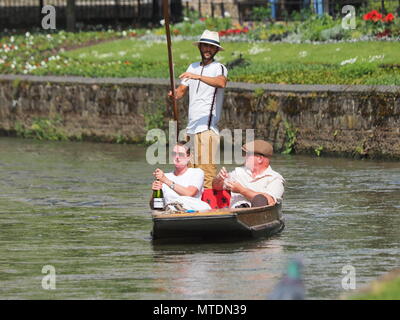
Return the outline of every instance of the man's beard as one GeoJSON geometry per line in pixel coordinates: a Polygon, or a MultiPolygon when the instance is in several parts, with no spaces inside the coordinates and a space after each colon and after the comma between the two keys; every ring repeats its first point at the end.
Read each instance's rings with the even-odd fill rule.
{"type": "Polygon", "coordinates": [[[216,55],[218,51],[217,51],[213,54],[211,54],[210,58],[206,58],[203,53],[203,52],[200,51],[202,59],[202,61],[211,61],[209,60],[213,61],[214,60],[214,56],[216,55]]]}

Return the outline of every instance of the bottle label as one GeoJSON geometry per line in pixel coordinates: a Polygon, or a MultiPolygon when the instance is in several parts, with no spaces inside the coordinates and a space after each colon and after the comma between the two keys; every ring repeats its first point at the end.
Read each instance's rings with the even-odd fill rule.
{"type": "Polygon", "coordinates": [[[155,198],[154,197],[153,202],[154,209],[163,209],[164,207],[164,199],[162,198],[155,198]]]}

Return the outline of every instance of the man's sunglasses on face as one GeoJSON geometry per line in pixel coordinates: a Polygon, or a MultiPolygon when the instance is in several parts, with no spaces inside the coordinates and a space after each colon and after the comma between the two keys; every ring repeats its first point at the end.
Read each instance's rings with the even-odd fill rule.
{"type": "Polygon", "coordinates": [[[187,154],[183,152],[178,152],[178,153],[173,151],[172,154],[173,158],[174,157],[178,156],[179,158],[183,158],[187,156],[187,154]]]}

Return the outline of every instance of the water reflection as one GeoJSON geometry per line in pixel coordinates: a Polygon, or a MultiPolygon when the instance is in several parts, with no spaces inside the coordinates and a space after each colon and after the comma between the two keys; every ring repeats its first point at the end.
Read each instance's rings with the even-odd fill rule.
{"type": "Polygon", "coordinates": [[[240,242],[231,242],[190,245],[153,245],[154,252],[155,272],[161,276],[157,282],[161,291],[168,292],[173,296],[182,299],[265,299],[269,291],[280,276],[281,269],[276,266],[281,264],[282,246],[278,236],[268,240],[251,240],[240,242]],[[235,288],[247,288],[251,286],[251,292],[244,290],[231,290],[235,288]]]}

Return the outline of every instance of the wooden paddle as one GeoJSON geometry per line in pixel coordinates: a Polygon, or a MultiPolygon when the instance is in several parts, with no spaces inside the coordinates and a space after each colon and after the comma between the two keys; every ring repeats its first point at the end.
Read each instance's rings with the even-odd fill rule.
{"type": "Polygon", "coordinates": [[[170,33],[170,29],[169,24],[170,26],[169,4],[169,0],[163,0],[163,13],[165,24],[167,43],[169,63],[169,67],[170,83],[172,93],[173,113],[174,121],[176,121],[177,130],[176,137],[178,139],[179,128],[178,119],[179,115],[178,114],[177,100],[175,98],[175,84],[174,71],[172,51],[171,37],[170,33]]]}

